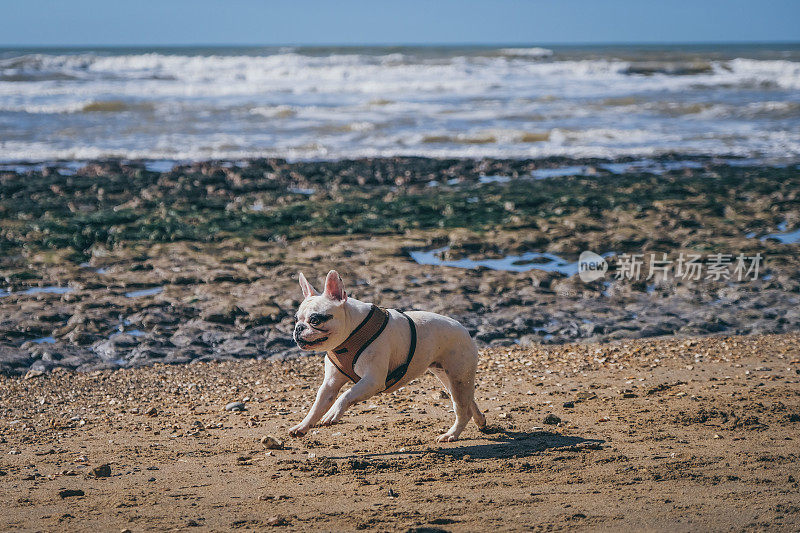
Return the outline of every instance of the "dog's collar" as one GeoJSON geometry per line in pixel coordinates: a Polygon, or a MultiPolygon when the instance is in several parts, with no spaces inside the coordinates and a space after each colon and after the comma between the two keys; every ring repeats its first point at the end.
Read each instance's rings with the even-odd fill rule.
{"type": "MultiPolygon", "coordinates": [[[[361,353],[384,331],[389,319],[389,311],[373,304],[368,315],[353,331],[343,343],[327,353],[328,358],[335,367],[355,383],[362,379],[355,373],[354,366],[361,353]]],[[[410,329],[410,344],[407,359],[401,366],[388,373],[384,391],[400,381],[405,375],[415,352],[417,339],[415,324],[411,318],[403,312],[399,311],[408,321],[410,329]]]]}

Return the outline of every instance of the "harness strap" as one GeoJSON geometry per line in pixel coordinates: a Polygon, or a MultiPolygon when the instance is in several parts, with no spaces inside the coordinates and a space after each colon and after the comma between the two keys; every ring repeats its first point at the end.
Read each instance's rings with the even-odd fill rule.
{"type": "Polygon", "coordinates": [[[407,372],[415,352],[417,337],[416,328],[412,319],[405,312],[399,311],[408,321],[410,329],[410,345],[408,355],[406,361],[400,366],[388,374],[384,391],[386,390],[401,380],[407,372]]]}
{"type": "MultiPolygon", "coordinates": [[[[333,365],[353,382],[357,382],[362,378],[354,371],[354,365],[361,354],[384,330],[389,320],[389,313],[385,309],[372,305],[367,317],[359,324],[342,344],[327,352],[327,356],[333,365]]],[[[387,375],[384,391],[400,381],[406,374],[415,352],[417,341],[417,334],[414,322],[406,313],[399,311],[408,321],[410,329],[410,345],[408,355],[405,362],[387,375]]]]}

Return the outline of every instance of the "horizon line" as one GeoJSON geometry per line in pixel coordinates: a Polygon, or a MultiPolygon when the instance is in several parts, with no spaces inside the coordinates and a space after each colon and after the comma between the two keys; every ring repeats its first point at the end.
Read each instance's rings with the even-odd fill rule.
{"type": "Polygon", "coordinates": [[[409,42],[405,43],[319,43],[313,44],[305,43],[202,43],[118,44],[16,44],[0,43],[0,48],[157,48],[229,47],[234,48],[250,47],[257,48],[274,48],[287,47],[310,48],[332,47],[345,48],[374,47],[379,48],[406,47],[484,47],[488,48],[503,47],[589,46],[621,46],[710,45],[800,45],[800,40],[753,40],[731,41],[723,40],[702,41],[679,40],[675,41],[596,41],[574,42],[504,42],[486,43],[464,42],[418,43],[409,42]]]}

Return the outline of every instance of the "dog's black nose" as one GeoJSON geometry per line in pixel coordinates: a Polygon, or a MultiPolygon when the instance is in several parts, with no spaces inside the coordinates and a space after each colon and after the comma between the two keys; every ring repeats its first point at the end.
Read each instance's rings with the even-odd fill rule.
{"type": "Polygon", "coordinates": [[[301,323],[297,323],[295,327],[295,334],[298,334],[305,330],[307,326],[305,324],[301,323]]]}

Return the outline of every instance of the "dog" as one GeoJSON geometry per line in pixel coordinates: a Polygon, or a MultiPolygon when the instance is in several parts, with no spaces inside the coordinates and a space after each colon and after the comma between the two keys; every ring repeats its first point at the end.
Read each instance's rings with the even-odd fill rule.
{"type": "Polygon", "coordinates": [[[327,274],[323,294],[316,291],[301,272],[298,276],[304,299],[298,308],[293,338],[302,351],[326,351],[324,377],[310,411],[301,422],[288,430],[292,437],[304,436],[314,425],[328,426],[339,422],[348,408],[381,392],[393,392],[429,370],[440,380],[452,399],[456,420],[449,430],[437,438],[439,442],[457,441],[471,418],[481,428],[485,428],[486,420],[474,399],[478,351],[475,343],[464,326],[455,320],[432,312],[386,310],[347,296],[341,277],[334,269],[327,274]],[[337,398],[339,391],[349,381],[354,381],[353,386],[337,398]]]}

